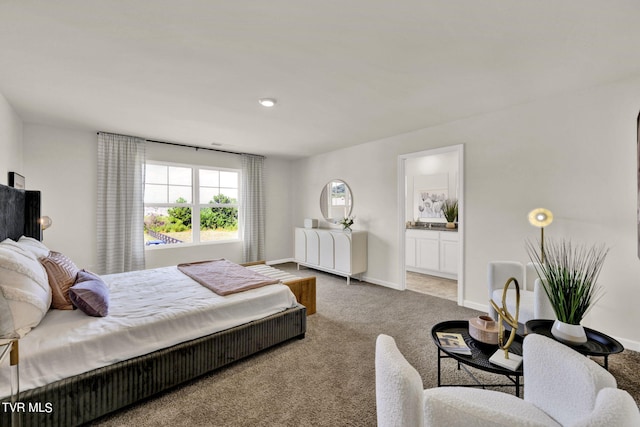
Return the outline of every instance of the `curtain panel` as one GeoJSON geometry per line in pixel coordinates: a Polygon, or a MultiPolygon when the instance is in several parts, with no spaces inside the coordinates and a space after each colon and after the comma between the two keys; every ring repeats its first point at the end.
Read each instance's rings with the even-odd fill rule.
{"type": "Polygon", "coordinates": [[[241,188],[240,196],[241,198],[241,209],[240,214],[241,220],[243,248],[243,262],[251,262],[265,259],[264,249],[265,239],[265,202],[263,192],[263,175],[264,157],[255,155],[243,154],[242,159],[241,188]]]}
{"type": "Polygon", "coordinates": [[[97,208],[97,253],[99,274],[107,274],[144,269],[145,265],[144,236],[144,184],[145,162],[145,140],[140,138],[100,132],[98,136],[98,169],[97,208]]]}

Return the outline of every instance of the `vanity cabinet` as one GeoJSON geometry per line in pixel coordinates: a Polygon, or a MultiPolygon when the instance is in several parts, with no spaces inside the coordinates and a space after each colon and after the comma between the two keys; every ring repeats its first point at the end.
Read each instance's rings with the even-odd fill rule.
{"type": "Polygon", "coordinates": [[[407,229],[405,236],[405,257],[407,270],[416,272],[453,279],[457,279],[458,265],[459,249],[458,233],[454,231],[420,230],[407,229]]]}
{"type": "Polygon", "coordinates": [[[440,232],[440,240],[439,244],[440,254],[440,271],[447,274],[451,274],[457,277],[458,270],[459,248],[459,237],[457,232],[440,232]]]}
{"type": "Polygon", "coordinates": [[[335,230],[319,229],[296,228],[294,240],[294,259],[297,264],[328,272],[346,277],[348,285],[352,276],[359,275],[365,272],[367,268],[367,232],[363,231],[344,232],[335,230]]]}

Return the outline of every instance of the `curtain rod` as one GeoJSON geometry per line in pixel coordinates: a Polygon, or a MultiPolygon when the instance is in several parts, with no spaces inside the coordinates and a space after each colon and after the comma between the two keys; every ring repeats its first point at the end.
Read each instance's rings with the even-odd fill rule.
{"type": "MultiPolygon", "coordinates": [[[[265,158],[265,156],[256,154],[237,152],[231,151],[213,148],[191,145],[179,143],[170,142],[141,138],[148,142],[162,144],[195,149],[196,151],[201,150],[205,150],[218,152],[237,155],[251,155],[265,158]]],[[[104,133],[109,133],[107,132],[97,132],[97,134],[104,133]]]]}

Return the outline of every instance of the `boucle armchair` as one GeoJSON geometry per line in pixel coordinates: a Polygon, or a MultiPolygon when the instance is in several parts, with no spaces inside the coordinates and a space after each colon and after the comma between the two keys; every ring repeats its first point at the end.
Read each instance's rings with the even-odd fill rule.
{"type": "Polygon", "coordinates": [[[463,387],[446,387],[423,390],[421,377],[399,351],[393,338],[383,334],[377,337],[375,359],[377,418],[379,427],[465,426],[568,426],[581,427],[614,426],[619,427],[640,425],[640,414],[633,398],[626,392],[616,388],[616,380],[611,374],[595,362],[568,347],[542,335],[531,334],[525,338],[523,347],[524,361],[524,400],[503,392],[463,387]]]}
{"type": "MultiPolygon", "coordinates": [[[[557,319],[533,264],[529,263],[525,267],[521,262],[509,261],[495,261],[488,264],[488,289],[489,299],[493,299],[498,305],[502,307],[502,298],[504,286],[507,280],[512,277],[517,279],[520,289],[520,308],[518,321],[523,324],[532,319],[557,319]]],[[[507,293],[507,306],[510,313],[515,316],[515,289],[512,284],[507,293]]],[[[497,314],[490,304],[488,315],[498,321],[497,314]]]]}

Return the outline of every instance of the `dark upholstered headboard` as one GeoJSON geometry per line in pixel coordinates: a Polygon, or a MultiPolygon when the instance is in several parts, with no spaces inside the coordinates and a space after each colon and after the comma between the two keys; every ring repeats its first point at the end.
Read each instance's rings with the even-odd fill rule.
{"type": "Polygon", "coordinates": [[[40,223],[39,225],[41,196],[39,191],[22,190],[0,184],[0,241],[9,238],[16,240],[23,235],[41,240],[42,233],[40,223]]]}

